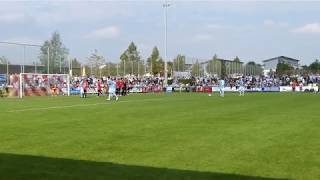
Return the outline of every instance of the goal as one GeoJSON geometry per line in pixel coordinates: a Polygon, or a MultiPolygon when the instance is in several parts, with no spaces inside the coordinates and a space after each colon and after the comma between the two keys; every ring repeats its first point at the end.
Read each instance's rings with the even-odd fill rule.
{"type": "Polygon", "coordinates": [[[70,79],[68,74],[46,74],[24,73],[20,73],[19,78],[19,97],[22,98],[25,96],[44,96],[61,95],[70,96],[70,79]]]}

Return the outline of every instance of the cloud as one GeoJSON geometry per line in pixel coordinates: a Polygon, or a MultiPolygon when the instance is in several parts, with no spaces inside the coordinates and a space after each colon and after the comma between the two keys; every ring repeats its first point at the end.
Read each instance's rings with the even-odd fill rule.
{"type": "Polygon", "coordinates": [[[127,17],[131,15],[134,11],[130,11],[130,6],[128,6],[124,3],[119,3],[115,1],[83,1],[69,0],[65,1],[61,0],[39,2],[41,1],[28,1],[24,2],[18,1],[0,1],[0,23],[22,23],[36,25],[40,27],[49,27],[61,25],[68,25],[72,23],[79,22],[77,23],[103,22],[108,19],[112,19],[116,17],[127,17]]]}
{"type": "Polygon", "coordinates": [[[264,20],[263,25],[267,27],[287,27],[288,25],[288,23],[286,22],[275,21],[273,20],[267,19],[269,20],[264,20]]]}
{"type": "Polygon", "coordinates": [[[320,23],[310,23],[312,24],[307,24],[301,27],[299,27],[295,29],[292,30],[292,32],[297,33],[320,33],[320,23]]]}
{"type": "Polygon", "coordinates": [[[212,35],[208,34],[197,34],[194,36],[194,40],[197,41],[207,41],[212,39],[212,35]]]}
{"type": "Polygon", "coordinates": [[[101,28],[95,30],[91,32],[85,36],[86,38],[101,39],[114,39],[119,37],[120,33],[120,29],[116,26],[109,26],[101,28]]]}

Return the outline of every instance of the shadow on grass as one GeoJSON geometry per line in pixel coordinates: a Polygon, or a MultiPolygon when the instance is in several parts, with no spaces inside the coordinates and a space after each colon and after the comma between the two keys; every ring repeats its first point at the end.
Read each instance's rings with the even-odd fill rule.
{"type": "Polygon", "coordinates": [[[26,179],[30,180],[45,179],[55,179],[59,180],[68,179],[84,179],[97,180],[99,179],[104,180],[108,179],[115,180],[129,179],[144,180],[194,180],[221,179],[238,179],[242,180],[247,179],[251,180],[276,179],[274,178],[252,177],[233,174],[228,174],[208,172],[203,172],[184,170],[149,167],[129,165],[111,163],[107,162],[99,162],[53,158],[34,156],[24,155],[6,154],[0,153],[0,179],[10,180],[13,179],[26,179]]]}

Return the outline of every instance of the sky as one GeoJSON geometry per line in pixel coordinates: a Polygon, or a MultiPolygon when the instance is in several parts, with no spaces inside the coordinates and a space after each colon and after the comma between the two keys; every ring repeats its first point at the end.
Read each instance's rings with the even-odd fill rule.
{"type": "MultiPolygon", "coordinates": [[[[243,62],[254,61],[260,63],[266,59],[278,56],[285,56],[300,59],[302,64],[308,64],[320,57],[320,1],[244,1],[176,0],[168,1],[170,5],[167,12],[168,44],[168,60],[180,53],[190,58],[210,59],[215,53],[219,58],[234,59],[237,55],[243,62]]],[[[132,40],[136,45],[143,59],[147,59],[155,45],[159,48],[161,56],[164,57],[164,14],[163,1],[150,0],[90,1],[64,1],[60,0],[50,1],[35,0],[31,1],[0,1],[0,41],[21,42],[25,43],[40,44],[49,39],[54,31],[60,32],[63,44],[71,51],[69,57],[75,57],[82,62],[86,62],[88,57],[95,49],[109,61],[118,62],[120,54],[126,49],[132,40]]],[[[0,43],[0,53],[12,58],[21,57],[22,51],[20,47],[10,47],[16,50],[16,54],[0,43]]],[[[38,52],[36,48],[30,48],[26,51],[30,57],[36,57],[38,52]]]]}

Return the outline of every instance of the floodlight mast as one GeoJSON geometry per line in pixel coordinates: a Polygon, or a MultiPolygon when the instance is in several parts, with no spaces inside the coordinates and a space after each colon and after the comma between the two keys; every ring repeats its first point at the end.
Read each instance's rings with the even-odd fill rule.
{"type": "Polygon", "coordinates": [[[163,4],[164,10],[164,14],[165,28],[164,43],[164,47],[165,57],[164,61],[165,65],[164,70],[164,79],[165,77],[164,85],[167,86],[168,82],[168,76],[167,61],[167,57],[168,59],[167,54],[167,10],[170,5],[167,1],[168,0],[165,0],[165,3],[163,4]]]}

